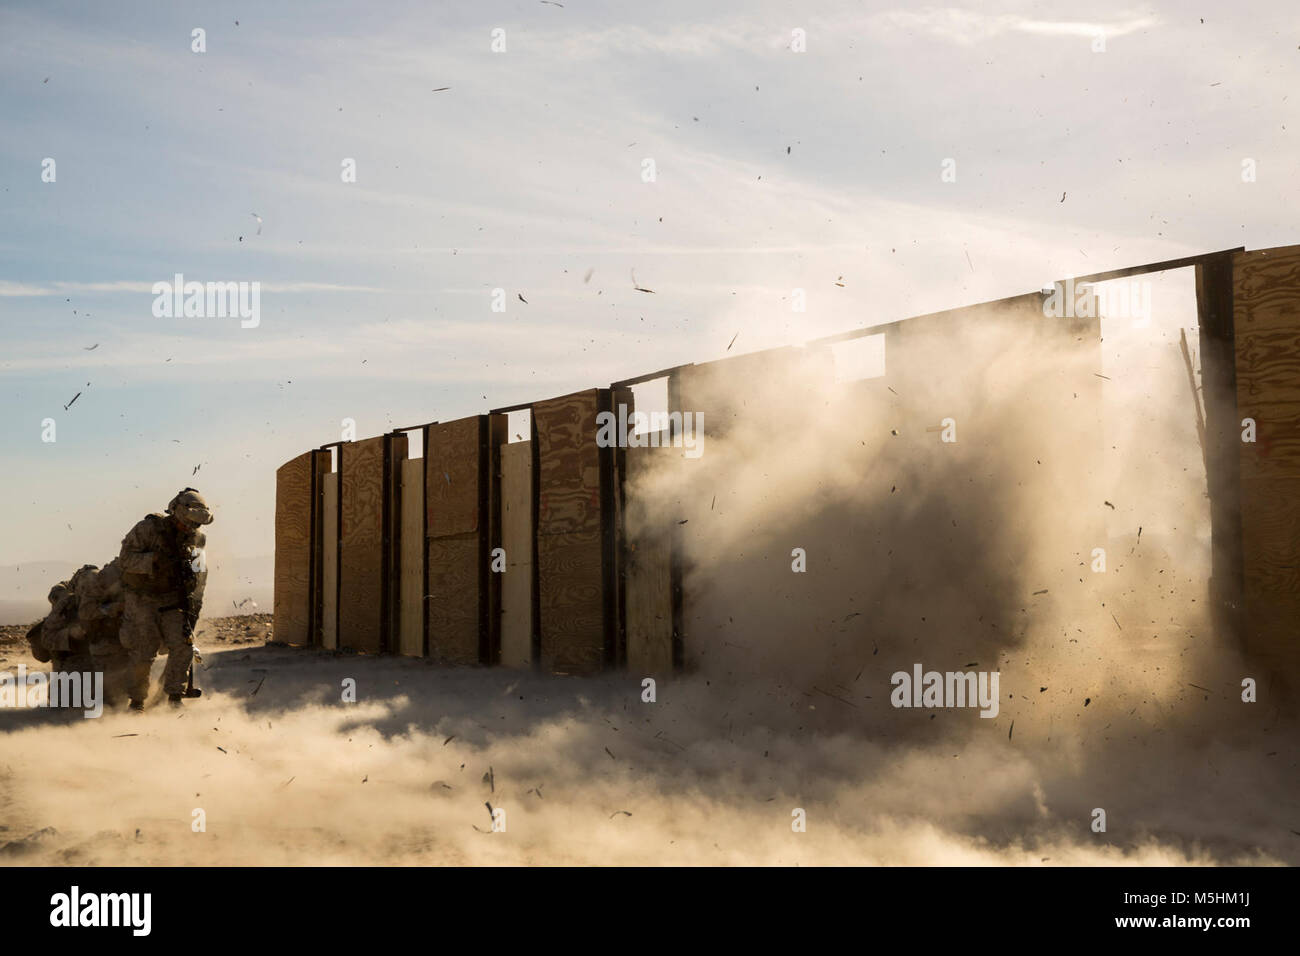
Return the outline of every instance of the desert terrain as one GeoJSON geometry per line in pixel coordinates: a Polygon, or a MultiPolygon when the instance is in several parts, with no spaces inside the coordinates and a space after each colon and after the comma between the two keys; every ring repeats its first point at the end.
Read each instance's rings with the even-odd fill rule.
{"type": "MultiPolygon", "coordinates": [[[[1300,821],[1294,810],[1295,734],[1259,709],[1261,727],[1224,731],[1232,688],[1188,689],[1179,707],[1153,700],[1122,724],[1102,705],[1071,701],[1074,729],[1038,727],[1023,708],[1010,736],[1008,722],[943,711],[918,734],[868,730],[869,697],[882,698],[880,674],[804,692],[769,686],[758,699],[701,675],[660,682],[655,703],[643,702],[640,678],[571,679],[483,668],[439,669],[422,660],[359,656],[276,644],[270,614],[203,620],[198,637],[204,695],[177,712],[155,699],[143,715],[109,710],[98,720],[50,710],[0,711],[0,862],[25,865],[440,864],[1018,864],[1022,865],[1300,863],[1300,821]],[[1089,812],[1098,803],[1110,809],[1109,833],[1091,833],[1089,812]],[[1105,760],[1081,756],[1080,739],[1108,740],[1105,760]],[[488,805],[505,810],[505,831],[494,832],[488,805]],[[356,703],[343,703],[341,689],[346,678],[356,680],[356,703]],[[806,811],[807,832],[791,831],[795,808],[806,811]],[[1190,703],[1201,715],[1194,728],[1183,717],[1190,703]]],[[[35,667],[18,626],[0,630],[0,668],[35,667]]],[[[1027,697],[1068,693],[1063,686],[1027,697]]],[[[1003,689],[1019,685],[1004,672],[1003,689]]]]}

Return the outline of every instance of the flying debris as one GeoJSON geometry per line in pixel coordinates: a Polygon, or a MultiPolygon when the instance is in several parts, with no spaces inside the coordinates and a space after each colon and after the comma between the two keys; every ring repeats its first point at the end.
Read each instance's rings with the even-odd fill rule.
{"type": "Polygon", "coordinates": [[[443,87],[441,88],[437,88],[430,91],[432,92],[437,92],[446,91],[452,89],[449,87],[443,87]]]}
{"type": "Polygon", "coordinates": [[[732,336],[734,337],[729,343],[726,350],[729,351],[739,334],[739,332],[732,336]]]}
{"type": "Polygon", "coordinates": [[[654,291],[647,288],[640,287],[636,279],[634,270],[631,270],[631,274],[634,290],[645,293],[654,294],[654,291]]]}
{"type": "Polygon", "coordinates": [[[70,407],[77,399],[81,394],[80,390],[64,407],[66,412],[70,407]]]}
{"type": "Polygon", "coordinates": [[[89,351],[98,348],[99,344],[100,343],[96,343],[89,347],[83,347],[83,350],[89,351]]]}
{"type": "Polygon", "coordinates": [[[526,299],[519,293],[517,293],[519,300],[525,304],[528,304],[526,299]]]}
{"type": "Polygon", "coordinates": [[[259,215],[255,213],[251,213],[252,216],[258,223],[257,235],[260,235],[262,231],[262,227],[263,219],[259,215]]]}

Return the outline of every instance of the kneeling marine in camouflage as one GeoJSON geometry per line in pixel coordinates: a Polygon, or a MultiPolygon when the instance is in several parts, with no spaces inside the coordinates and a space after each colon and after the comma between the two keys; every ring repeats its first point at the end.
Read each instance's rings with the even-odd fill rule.
{"type": "Polygon", "coordinates": [[[185,488],[169,503],[166,514],[148,514],[124,537],[120,558],[124,602],[120,638],[129,655],[128,691],[133,709],[140,710],[148,693],[150,667],[160,648],[165,648],[168,656],[162,685],[172,704],[177,707],[186,693],[186,678],[192,662],[192,634],[200,613],[207,573],[203,549],[207,540],[200,528],[214,519],[202,496],[193,488],[185,488]]]}

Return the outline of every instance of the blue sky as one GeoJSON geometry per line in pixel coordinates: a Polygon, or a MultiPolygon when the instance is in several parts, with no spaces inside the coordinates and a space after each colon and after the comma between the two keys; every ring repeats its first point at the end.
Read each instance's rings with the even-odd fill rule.
{"type": "Polygon", "coordinates": [[[271,553],[275,467],[302,450],[339,438],[340,419],[355,418],[360,435],[554,395],[689,361],[786,344],[850,328],[1026,291],[1067,275],[1240,245],[1257,248],[1298,242],[1300,25],[1291,2],[1239,3],[1198,12],[1183,4],[984,4],[975,8],[853,3],[472,3],[80,4],[8,1],[0,18],[0,443],[1,565],[46,559],[107,561],[133,521],[191,483],[216,507],[212,548],[244,557],[271,553]],[[243,330],[236,319],[155,319],[150,286],[179,272],[196,281],[260,281],[262,323],[243,330]],[[807,312],[790,311],[791,289],[807,289],[807,312]],[[507,312],[491,312],[491,289],[507,289],[507,312]],[[340,181],[343,159],[356,159],[357,183],[340,181]],[[206,53],[191,52],[193,28],[206,29],[206,53]],[[56,419],[57,442],[40,441],[44,418],[56,419]],[[1241,182],[1242,160],[1257,162],[1257,182],[1241,182]],[[57,162],[55,183],[40,179],[45,157],[57,162]],[[491,52],[493,29],[505,30],[506,52],[491,52]],[[791,50],[793,29],[806,31],[806,53],[791,50]],[[956,160],[956,182],[940,179],[944,159],[956,160]],[[655,160],[656,182],[641,181],[645,159],[655,160]]]}

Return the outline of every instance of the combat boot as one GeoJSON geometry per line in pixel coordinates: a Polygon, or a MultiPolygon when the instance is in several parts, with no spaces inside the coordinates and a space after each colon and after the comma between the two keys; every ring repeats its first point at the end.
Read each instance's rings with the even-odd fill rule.
{"type": "Polygon", "coordinates": [[[168,694],[168,700],[170,705],[175,708],[182,707],[182,694],[176,693],[168,694]]]}

